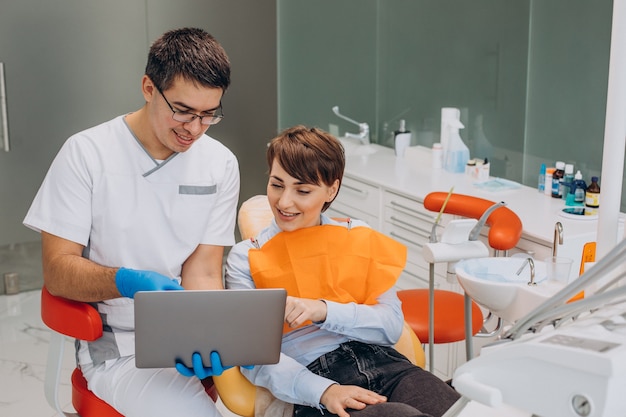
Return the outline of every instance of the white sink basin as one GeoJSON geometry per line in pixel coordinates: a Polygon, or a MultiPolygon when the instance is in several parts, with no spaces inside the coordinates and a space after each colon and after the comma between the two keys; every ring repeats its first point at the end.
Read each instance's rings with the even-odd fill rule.
{"type": "Polygon", "coordinates": [[[377,146],[372,144],[362,144],[359,140],[352,138],[344,137],[340,137],[339,139],[343,146],[345,151],[346,156],[353,155],[368,155],[376,153],[379,150],[377,146]]]}
{"type": "Polygon", "coordinates": [[[516,274],[525,260],[524,258],[510,257],[491,257],[464,260],[457,263],[456,268],[456,274],[460,284],[468,295],[475,301],[506,321],[512,323],[525,315],[562,289],[565,284],[555,281],[546,279],[546,267],[544,261],[534,261],[535,267],[535,285],[529,285],[530,277],[530,265],[526,265],[519,275],[516,274]]]}

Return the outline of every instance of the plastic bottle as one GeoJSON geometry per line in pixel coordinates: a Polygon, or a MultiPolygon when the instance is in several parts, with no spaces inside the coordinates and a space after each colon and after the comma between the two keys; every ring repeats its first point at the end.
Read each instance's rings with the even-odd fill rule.
{"type": "Polygon", "coordinates": [[[600,192],[600,187],[598,183],[598,177],[592,175],[591,182],[587,188],[585,198],[585,205],[590,208],[599,208],[600,192]]]}
{"type": "Polygon", "coordinates": [[[560,182],[560,187],[559,191],[561,195],[561,198],[566,199],[570,193],[574,194],[574,168],[573,164],[565,164],[564,176],[560,182]]]}
{"type": "Polygon", "coordinates": [[[394,132],[394,139],[395,155],[398,157],[403,157],[406,149],[410,145],[411,139],[411,132],[406,129],[405,119],[401,119],[399,123],[399,130],[394,132]]]}
{"type": "Polygon", "coordinates": [[[448,148],[445,153],[444,167],[446,171],[457,173],[464,173],[466,164],[469,159],[469,149],[463,142],[459,132],[465,126],[457,119],[448,119],[445,124],[449,134],[448,137],[448,148]]]}
{"type": "Polygon", "coordinates": [[[560,184],[562,177],[563,179],[564,173],[565,163],[562,161],[556,161],[556,169],[553,174],[552,179],[551,194],[553,198],[561,198],[560,188],[560,184]]]}
{"type": "Polygon", "coordinates": [[[445,107],[441,109],[441,122],[440,139],[439,143],[441,143],[443,152],[443,162],[445,167],[446,156],[449,146],[449,142],[450,130],[447,124],[449,120],[460,120],[460,110],[457,108],[445,107]]]}
{"type": "Polygon", "coordinates": [[[543,193],[545,189],[546,166],[547,165],[543,164],[542,164],[540,168],[540,172],[538,178],[538,192],[543,193]]]}
{"type": "Polygon", "coordinates": [[[432,169],[439,169],[443,168],[443,149],[441,143],[435,142],[437,143],[433,143],[432,148],[432,169]]]}
{"type": "Polygon", "coordinates": [[[582,175],[579,169],[574,176],[574,205],[584,205],[585,201],[585,197],[587,186],[585,182],[582,178],[582,175]]]}
{"type": "Polygon", "coordinates": [[[544,194],[547,195],[551,195],[552,189],[552,183],[553,175],[556,169],[557,168],[551,167],[547,168],[546,169],[545,179],[544,194]]]}

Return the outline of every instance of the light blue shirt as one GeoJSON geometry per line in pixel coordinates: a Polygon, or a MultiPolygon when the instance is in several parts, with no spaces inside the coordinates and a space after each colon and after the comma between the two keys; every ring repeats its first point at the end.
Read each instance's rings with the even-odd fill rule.
{"type": "MultiPolygon", "coordinates": [[[[250,370],[242,368],[242,372],[252,383],[269,389],[275,397],[287,402],[315,407],[319,407],[321,396],[328,387],[336,382],[317,375],[308,370],[305,366],[325,353],[335,350],[342,343],[354,340],[371,344],[391,346],[397,342],[402,331],[404,318],[395,289],[390,289],[377,298],[378,304],[368,305],[352,303],[339,303],[325,300],[327,305],[327,316],[324,322],[311,324],[297,329],[283,336],[281,358],[278,364],[256,366],[250,370]]],[[[230,289],[256,288],[251,275],[247,251],[254,247],[252,240],[246,240],[235,245],[228,254],[225,277],[226,287],[230,289]]],[[[256,238],[259,247],[281,231],[274,220],[271,225],[260,232],[256,238]]],[[[333,220],[325,215],[321,215],[322,224],[347,225],[333,220]]],[[[370,227],[362,221],[352,220],[352,227],[370,227]]]]}

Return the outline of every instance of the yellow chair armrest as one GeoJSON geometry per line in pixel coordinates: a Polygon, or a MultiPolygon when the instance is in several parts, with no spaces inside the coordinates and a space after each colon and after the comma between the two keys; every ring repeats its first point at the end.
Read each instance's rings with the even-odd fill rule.
{"type": "Polygon", "coordinates": [[[394,346],[398,351],[404,355],[413,363],[421,368],[425,368],[425,354],[420,341],[409,325],[405,321],[403,331],[398,341],[394,346]]]}
{"type": "Polygon", "coordinates": [[[214,383],[220,398],[226,407],[232,412],[244,417],[254,417],[256,391],[256,387],[242,375],[239,367],[234,367],[225,371],[219,376],[213,376],[214,383]]]}

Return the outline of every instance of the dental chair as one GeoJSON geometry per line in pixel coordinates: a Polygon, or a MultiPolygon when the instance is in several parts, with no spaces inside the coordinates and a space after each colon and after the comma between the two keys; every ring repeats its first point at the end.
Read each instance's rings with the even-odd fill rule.
{"type": "MultiPolygon", "coordinates": [[[[253,417],[255,410],[256,387],[241,374],[239,366],[226,370],[221,376],[214,376],[213,380],[221,401],[231,412],[244,417],[253,417]]],[[[245,201],[240,208],[238,218],[238,227],[243,241],[256,236],[258,232],[271,223],[273,216],[266,195],[256,195],[245,201]]],[[[402,334],[395,346],[397,350],[403,354],[413,363],[423,368],[425,364],[425,355],[420,341],[407,323],[405,323],[402,334]]]]}
{"type": "MultiPolygon", "coordinates": [[[[67,337],[88,341],[94,341],[102,336],[102,320],[96,309],[88,303],[74,301],[51,295],[44,285],[41,295],[41,316],[44,323],[53,330],[49,347],[44,385],[44,390],[48,404],[57,411],[59,416],[75,417],[123,417],[120,413],[89,390],[85,379],[79,367],[74,368],[71,376],[72,396],[72,404],[77,413],[64,412],[59,402],[58,395],[64,349],[67,337]]],[[[202,381],[208,395],[215,401],[217,400],[217,392],[211,377],[202,381]]]]}
{"type": "MultiPolygon", "coordinates": [[[[515,247],[522,235],[522,223],[518,216],[512,211],[499,203],[476,197],[466,195],[441,192],[432,192],[426,196],[423,203],[425,208],[431,211],[455,215],[478,220],[469,233],[464,250],[442,256],[438,252],[436,233],[436,224],[434,224],[430,242],[424,246],[423,254],[430,266],[429,289],[408,289],[398,291],[398,296],[402,301],[402,306],[405,318],[420,340],[429,342],[429,371],[434,372],[434,344],[456,342],[466,340],[466,357],[469,361],[473,356],[472,337],[480,332],[486,337],[496,334],[501,329],[502,321],[499,317],[496,329],[490,332],[483,330],[484,319],[482,311],[477,304],[466,295],[446,290],[434,289],[434,263],[439,262],[456,262],[465,256],[478,257],[489,256],[488,249],[477,238],[484,224],[489,226],[488,238],[489,246],[494,249],[494,255],[507,254],[509,250],[515,247]]],[[[455,245],[451,244],[447,247],[454,250],[455,245]]]]}

